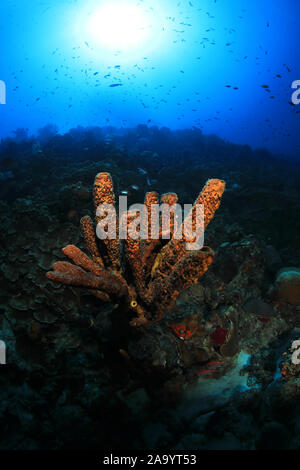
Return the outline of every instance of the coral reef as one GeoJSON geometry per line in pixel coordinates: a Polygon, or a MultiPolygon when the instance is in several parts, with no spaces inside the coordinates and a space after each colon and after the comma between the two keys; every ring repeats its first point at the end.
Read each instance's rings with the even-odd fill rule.
{"type": "MultiPolygon", "coordinates": [[[[187,248],[187,230],[181,230],[182,238],[175,238],[175,206],[178,196],[174,194],[166,194],[161,197],[161,204],[170,205],[171,223],[171,239],[167,243],[163,238],[163,226],[161,218],[157,239],[151,240],[151,209],[158,201],[158,195],[154,193],[147,193],[145,198],[146,216],[148,223],[148,239],[135,238],[132,232],[132,218],[128,212],[124,214],[121,221],[116,220],[116,211],[106,211],[105,215],[108,228],[116,225],[115,237],[108,236],[103,240],[104,250],[99,250],[92,220],[88,215],[81,219],[81,228],[91,259],[78,248],[73,245],[66,246],[62,251],[74,264],[62,261],[55,263],[52,271],[47,273],[48,279],[62,284],[87,288],[100,299],[118,304],[131,318],[131,326],[141,326],[152,320],[160,320],[168,310],[172,308],[180,292],[199,281],[213,261],[214,253],[208,246],[191,252],[187,248]],[[119,238],[119,223],[125,225],[126,236],[123,247],[119,238]]],[[[225,182],[216,180],[209,180],[195,202],[190,214],[192,229],[194,234],[196,227],[196,208],[200,205],[204,205],[204,229],[208,226],[220,204],[221,198],[225,189],[225,182]]],[[[95,220],[98,225],[104,217],[98,215],[98,207],[107,204],[115,209],[115,197],[111,175],[105,172],[97,174],[94,184],[94,192],[95,220]]],[[[181,225],[187,227],[186,219],[181,225]]]]}
{"type": "MultiPolygon", "coordinates": [[[[292,342],[300,338],[300,307],[266,295],[270,286],[274,284],[278,270],[286,266],[300,266],[299,225],[300,198],[299,194],[300,168],[288,160],[275,157],[267,161],[259,152],[192,131],[169,131],[151,128],[145,141],[138,141],[137,129],[125,130],[121,136],[110,129],[113,142],[105,143],[88,129],[81,128],[40,143],[43,153],[33,154],[33,141],[3,141],[0,146],[2,167],[15,175],[0,187],[0,272],[0,338],[7,344],[7,365],[1,368],[0,449],[175,449],[250,449],[280,446],[272,436],[281,434],[278,423],[291,434],[288,442],[281,441],[286,449],[300,448],[300,401],[299,366],[292,364],[292,342]],[[181,201],[193,202],[201,185],[212,175],[226,180],[226,191],[222,199],[222,207],[206,231],[206,243],[215,251],[214,262],[200,280],[179,294],[173,307],[158,321],[150,315],[146,324],[138,328],[130,327],[128,321],[138,319],[135,309],[115,309],[112,296],[102,292],[107,301],[99,301],[99,289],[90,288],[82,289],[50,281],[45,275],[54,262],[66,261],[61,248],[71,242],[85,252],[84,241],[93,260],[101,268],[96,259],[100,254],[106,270],[111,271],[106,248],[94,244],[94,225],[86,214],[93,216],[91,209],[92,181],[100,166],[112,174],[116,195],[127,192],[130,205],[142,200],[146,190],[169,191],[167,198],[175,199],[174,190],[181,201]],[[193,403],[181,396],[181,411],[174,404],[179,388],[189,390],[195,388],[193,403]],[[166,376],[166,385],[154,394],[158,369],[166,376]],[[218,393],[219,402],[206,404],[209,390],[218,393]],[[84,238],[80,236],[79,221],[83,216],[84,238]],[[240,357],[244,358],[242,371],[235,365],[240,357]],[[84,198],[78,192],[79,186],[86,189],[84,198]]],[[[158,254],[167,242],[163,239],[158,246],[149,246],[147,284],[152,280],[151,271],[158,254]]],[[[125,272],[127,285],[132,285],[132,272],[128,265],[125,272]]],[[[158,196],[152,191],[147,198],[158,202],[158,196]]]]}

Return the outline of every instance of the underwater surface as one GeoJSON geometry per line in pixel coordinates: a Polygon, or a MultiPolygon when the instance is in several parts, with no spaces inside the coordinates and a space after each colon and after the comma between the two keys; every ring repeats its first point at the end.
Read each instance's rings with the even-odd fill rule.
{"type": "Polygon", "coordinates": [[[300,82],[300,64],[297,46],[300,6],[296,0],[249,1],[239,0],[2,0],[0,4],[0,393],[0,450],[91,450],[166,451],[300,449],[300,82]]]}

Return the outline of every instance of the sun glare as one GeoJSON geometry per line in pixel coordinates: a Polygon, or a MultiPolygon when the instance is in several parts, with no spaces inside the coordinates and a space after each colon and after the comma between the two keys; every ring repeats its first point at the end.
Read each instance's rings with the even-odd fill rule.
{"type": "Polygon", "coordinates": [[[91,15],[88,26],[89,33],[92,35],[94,40],[106,47],[122,49],[136,47],[140,45],[147,37],[148,28],[147,27],[146,15],[139,6],[133,5],[126,3],[111,3],[101,7],[97,12],[91,15]]]}

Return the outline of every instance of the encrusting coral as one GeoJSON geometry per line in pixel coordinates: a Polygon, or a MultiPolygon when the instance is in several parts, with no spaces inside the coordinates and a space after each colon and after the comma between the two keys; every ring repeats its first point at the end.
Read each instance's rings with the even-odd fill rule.
{"type": "MultiPolygon", "coordinates": [[[[146,216],[148,220],[148,235],[146,239],[134,238],[132,232],[132,216],[129,212],[119,221],[115,211],[105,213],[105,221],[108,226],[116,226],[116,238],[103,240],[100,250],[93,222],[89,216],[81,218],[81,228],[90,257],[73,245],[66,246],[62,251],[74,264],[67,262],[54,263],[53,270],[46,274],[49,279],[58,283],[86,288],[101,300],[119,305],[129,316],[131,326],[140,326],[152,321],[160,320],[169,309],[173,307],[180,292],[197,282],[210,266],[214,257],[214,251],[208,247],[189,251],[187,247],[187,238],[185,229],[181,238],[175,238],[176,225],[175,206],[177,202],[177,194],[171,193],[162,195],[160,203],[170,206],[170,240],[164,240],[164,228],[160,216],[158,235],[155,240],[151,238],[151,208],[159,203],[159,197],[156,192],[148,192],[145,197],[146,216]],[[127,228],[127,237],[122,241],[119,237],[119,224],[127,228]]],[[[222,180],[210,179],[196,200],[189,215],[192,229],[195,230],[197,206],[204,205],[204,230],[213,218],[220,205],[221,198],[225,189],[225,184],[222,180]]],[[[95,177],[94,189],[95,221],[97,225],[104,217],[97,212],[99,206],[105,204],[115,207],[115,197],[112,179],[109,173],[100,173],[95,177]]],[[[179,228],[185,227],[186,218],[179,228]]]]}

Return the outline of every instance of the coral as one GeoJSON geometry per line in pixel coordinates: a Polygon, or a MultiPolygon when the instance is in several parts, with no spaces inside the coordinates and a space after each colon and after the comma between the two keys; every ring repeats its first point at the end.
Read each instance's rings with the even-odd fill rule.
{"type": "MultiPolygon", "coordinates": [[[[107,227],[116,226],[116,237],[107,236],[103,241],[103,245],[100,249],[95,234],[94,225],[90,217],[86,216],[81,219],[81,227],[84,239],[91,258],[73,245],[66,246],[62,251],[74,264],[62,261],[55,263],[52,270],[46,274],[50,280],[67,285],[86,288],[103,301],[109,301],[120,306],[131,317],[131,326],[140,326],[154,320],[161,320],[167,311],[173,307],[180,292],[192,285],[197,283],[212,263],[214,256],[213,250],[208,247],[192,251],[187,249],[187,242],[192,242],[193,238],[187,236],[189,229],[196,230],[196,209],[201,203],[204,207],[204,230],[212,219],[219,206],[226,185],[222,180],[214,179],[208,181],[196,200],[189,214],[179,227],[175,216],[177,195],[173,193],[163,194],[159,203],[170,206],[170,240],[166,240],[166,234],[160,217],[158,233],[155,238],[151,237],[152,224],[151,207],[159,202],[159,196],[154,192],[147,193],[145,197],[145,216],[148,221],[148,234],[146,240],[134,237],[133,218],[129,211],[118,220],[115,211],[107,211],[99,213],[98,208],[106,203],[115,208],[115,197],[112,179],[109,173],[98,173],[94,183],[94,204],[96,213],[95,220],[97,224],[105,219],[107,227]],[[119,239],[119,226],[127,231],[124,243],[119,239]],[[180,239],[174,238],[178,228],[185,229],[180,239]]],[[[141,226],[143,221],[141,216],[141,226]]]]}
{"type": "Polygon", "coordinates": [[[273,289],[271,293],[278,301],[286,302],[292,305],[300,305],[300,269],[295,267],[291,267],[289,268],[285,268],[279,271],[273,289]]]}

